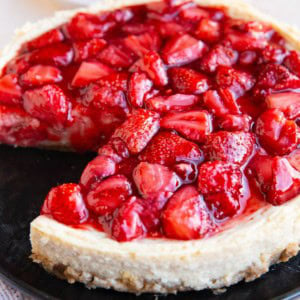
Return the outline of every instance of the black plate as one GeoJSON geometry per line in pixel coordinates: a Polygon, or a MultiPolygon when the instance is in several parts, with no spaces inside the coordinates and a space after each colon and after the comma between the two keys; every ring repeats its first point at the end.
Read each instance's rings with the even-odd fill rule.
{"type": "MultiPolygon", "coordinates": [[[[0,273],[13,284],[27,293],[47,299],[57,298],[62,299],[90,299],[113,300],[121,299],[128,300],[137,299],[134,295],[101,289],[89,290],[80,284],[71,285],[48,274],[41,268],[30,261],[29,224],[38,214],[43,199],[51,187],[61,183],[78,181],[80,175],[85,165],[93,156],[92,154],[79,155],[77,154],[46,151],[31,149],[16,149],[5,146],[0,146],[0,273]]],[[[163,300],[185,300],[218,299],[268,299],[285,295],[295,295],[300,284],[300,254],[288,263],[272,267],[270,272],[254,282],[238,284],[228,289],[226,293],[216,297],[209,291],[186,293],[181,293],[176,296],[172,295],[166,297],[162,296],[163,300]]],[[[158,298],[154,295],[148,294],[139,297],[138,300],[153,300],[158,298]]]]}

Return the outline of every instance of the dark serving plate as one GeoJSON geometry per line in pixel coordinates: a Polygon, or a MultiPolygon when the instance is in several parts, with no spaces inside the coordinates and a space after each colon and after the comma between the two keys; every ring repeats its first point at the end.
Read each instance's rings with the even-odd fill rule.
{"type": "Polygon", "coordinates": [[[128,300],[152,300],[157,299],[172,300],[231,299],[269,299],[274,297],[291,299],[299,295],[300,279],[300,254],[287,263],[272,267],[269,273],[250,283],[240,283],[228,289],[226,293],[218,296],[209,291],[185,293],[179,293],[178,295],[160,296],[149,294],[139,296],[102,289],[88,290],[81,284],[71,285],[48,274],[39,266],[30,261],[29,224],[38,214],[43,199],[51,187],[66,182],[77,182],[86,163],[92,158],[94,154],[79,154],[31,149],[16,149],[5,146],[0,146],[0,276],[26,293],[42,299],[90,299],[113,300],[121,299],[128,300]]]}

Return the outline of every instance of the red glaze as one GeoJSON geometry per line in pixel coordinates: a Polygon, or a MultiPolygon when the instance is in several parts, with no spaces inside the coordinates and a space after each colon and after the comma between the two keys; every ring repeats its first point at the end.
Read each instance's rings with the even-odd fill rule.
{"type": "Polygon", "coordinates": [[[222,8],[203,8],[190,2],[167,1],[96,14],[79,13],[68,22],[24,44],[17,55],[5,67],[0,78],[0,142],[23,146],[37,146],[49,141],[60,142],[78,151],[98,151],[98,156],[87,165],[78,184],[68,184],[52,189],[47,197],[41,213],[51,216],[60,222],[82,228],[89,226],[102,230],[118,241],[127,241],[147,236],[188,240],[201,238],[219,232],[262,207],[269,205],[280,205],[300,194],[299,118],[300,114],[300,54],[285,48],[283,38],[266,24],[231,19],[222,8]]]}

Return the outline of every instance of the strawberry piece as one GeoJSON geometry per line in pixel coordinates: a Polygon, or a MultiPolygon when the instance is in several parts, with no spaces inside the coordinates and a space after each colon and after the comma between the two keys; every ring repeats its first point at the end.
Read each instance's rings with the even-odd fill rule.
{"type": "Polygon", "coordinates": [[[169,201],[162,215],[163,230],[167,237],[176,239],[185,240],[197,239],[205,236],[213,227],[213,223],[211,218],[201,196],[193,186],[186,186],[177,191],[169,201]]]}
{"type": "Polygon", "coordinates": [[[173,37],[178,35],[179,34],[184,35],[187,31],[189,29],[175,22],[159,22],[157,26],[159,32],[162,37],[167,38],[173,37]]]}
{"type": "Polygon", "coordinates": [[[205,93],[203,99],[205,106],[211,110],[214,115],[222,117],[228,114],[239,114],[240,112],[239,107],[236,101],[235,97],[236,96],[231,94],[229,89],[221,89],[218,91],[214,90],[210,90],[206,92],[205,93]]]}
{"type": "Polygon", "coordinates": [[[78,41],[74,42],[73,46],[74,52],[74,61],[77,62],[81,62],[88,59],[96,57],[101,50],[105,47],[107,43],[106,41],[102,39],[95,38],[90,40],[82,41],[78,41]]]}
{"type": "Polygon", "coordinates": [[[259,74],[256,86],[254,91],[254,95],[258,97],[264,98],[268,94],[272,93],[276,91],[281,91],[289,89],[296,89],[300,87],[300,79],[296,76],[289,72],[289,70],[283,66],[275,64],[267,64],[261,70],[259,74]]]}
{"type": "Polygon", "coordinates": [[[203,142],[206,136],[212,132],[212,123],[210,115],[207,111],[190,111],[188,112],[174,113],[170,113],[165,116],[161,121],[161,127],[168,129],[174,129],[185,137],[192,140],[199,142],[203,142]]]}
{"type": "Polygon", "coordinates": [[[146,234],[145,229],[141,219],[141,215],[143,208],[141,204],[140,205],[141,200],[135,197],[132,197],[122,205],[115,216],[112,223],[111,230],[111,234],[113,238],[120,242],[125,242],[140,238],[141,238],[146,234]]]}
{"type": "Polygon", "coordinates": [[[170,39],[166,44],[162,51],[162,56],[165,62],[169,65],[177,66],[187,64],[202,57],[206,50],[206,46],[202,41],[198,40],[187,34],[185,34],[180,36],[176,36],[170,39]]]}
{"type": "Polygon", "coordinates": [[[147,93],[151,91],[153,85],[152,81],[148,79],[147,75],[144,73],[140,73],[136,72],[131,75],[131,76],[128,87],[128,97],[133,107],[134,107],[138,108],[143,106],[144,104],[144,100],[147,93]]]}
{"type": "Polygon", "coordinates": [[[6,143],[6,144],[22,146],[26,147],[31,146],[37,146],[39,143],[47,138],[47,134],[46,127],[42,125],[40,121],[34,118],[27,114],[24,110],[17,107],[0,105],[0,139],[1,143],[6,143]]]}
{"type": "Polygon", "coordinates": [[[121,161],[118,165],[118,173],[120,173],[126,176],[132,180],[132,177],[133,171],[137,165],[138,165],[139,161],[136,157],[130,157],[121,161]]]}
{"type": "Polygon", "coordinates": [[[198,21],[209,17],[209,12],[205,10],[198,7],[191,7],[186,9],[185,9],[180,12],[180,17],[185,20],[190,21],[198,21]]]}
{"type": "Polygon", "coordinates": [[[199,23],[196,30],[195,34],[197,38],[207,43],[213,43],[217,42],[220,38],[221,34],[221,24],[208,18],[203,18],[199,23]]]}
{"type": "Polygon", "coordinates": [[[40,49],[35,50],[29,54],[29,62],[32,64],[40,64],[62,66],[66,66],[70,64],[73,60],[74,52],[71,46],[66,44],[60,43],[58,44],[51,45],[40,49]]]}
{"type": "Polygon", "coordinates": [[[210,194],[222,192],[227,192],[234,193],[238,192],[242,185],[242,174],[238,166],[231,163],[226,162],[222,161],[214,161],[212,162],[206,162],[201,165],[199,169],[198,178],[198,188],[201,193],[205,195],[210,194]]]}
{"type": "Polygon", "coordinates": [[[104,215],[108,214],[113,213],[115,209],[119,207],[122,203],[126,201],[132,193],[131,184],[125,176],[121,175],[115,175],[97,184],[94,189],[89,192],[86,197],[86,202],[87,206],[91,211],[97,215],[104,215]]]}
{"type": "Polygon", "coordinates": [[[220,132],[213,133],[207,136],[205,145],[204,146],[204,150],[207,158],[212,161],[217,160],[243,165],[248,159],[252,153],[254,149],[255,139],[253,134],[240,131],[241,132],[236,132],[218,131],[220,132]]]}
{"type": "Polygon", "coordinates": [[[166,71],[166,69],[160,56],[156,52],[150,51],[146,54],[131,67],[130,71],[134,72],[139,70],[144,72],[147,73],[148,77],[153,81],[155,85],[162,86],[164,86],[168,84],[168,79],[166,71]]]}
{"type": "Polygon", "coordinates": [[[300,172],[300,149],[297,149],[291,153],[287,158],[289,162],[294,168],[300,172]]]}
{"type": "Polygon", "coordinates": [[[239,63],[246,66],[254,64],[256,61],[258,56],[256,52],[254,51],[252,51],[248,50],[250,51],[245,51],[241,53],[240,54],[239,59],[239,63]]]}
{"type": "Polygon", "coordinates": [[[123,32],[132,35],[138,35],[143,33],[150,32],[154,31],[155,28],[152,23],[147,22],[143,23],[139,23],[132,22],[125,24],[121,28],[123,32]]]}
{"type": "Polygon", "coordinates": [[[30,66],[30,62],[29,61],[30,57],[30,53],[26,53],[26,54],[21,55],[11,59],[6,65],[4,68],[2,73],[5,74],[16,74],[18,75],[25,72],[30,66]]]}
{"type": "Polygon", "coordinates": [[[55,28],[26,43],[22,46],[22,52],[25,51],[30,51],[47,46],[61,42],[64,40],[64,36],[60,29],[59,28],[55,28]]]}
{"type": "Polygon", "coordinates": [[[201,165],[199,169],[198,182],[198,188],[200,192],[204,194],[204,198],[209,207],[213,212],[215,218],[220,219],[235,215],[240,208],[240,204],[239,200],[240,196],[240,191],[242,187],[242,174],[238,166],[230,163],[219,161],[212,162],[207,162],[201,165]]]}
{"type": "Polygon", "coordinates": [[[106,156],[102,155],[98,155],[97,157],[90,162],[89,163],[84,170],[81,176],[80,180],[80,184],[86,188],[87,189],[92,189],[96,186],[98,182],[100,182],[105,178],[109,176],[114,175],[116,170],[116,164],[112,159],[111,157],[106,156]]]}
{"type": "Polygon", "coordinates": [[[24,86],[28,87],[37,86],[53,83],[56,83],[62,81],[62,76],[60,70],[55,67],[49,66],[40,65],[36,65],[28,69],[29,70],[20,77],[20,83],[24,86]]]}
{"type": "Polygon", "coordinates": [[[70,22],[65,25],[65,31],[69,37],[75,40],[80,40],[96,38],[102,38],[105,33],[117,24],[113,21],[102,21],[101,18],[95,15],[86,13],[78,13],[72,18],[70,22]]]}
{"type": "Polygon", "coordinates": [[[134,11],[132,9],[128,8],[122,8],[124,9],[119,9],[112,12],[111,15],[114,20],[119,23],[125,23],[132,19],[134,16],[134,11]]]}
{"type": "Polygon", "coordinates": [[[93,107],[104,110],[107,108],[114,108],[114,112],[122,117],[125,117],[125,115],[128,111],[128,107],[127,102],[125,96],[123,92],[119,90],[115,91],[112,88],[103,86],[103,88],[95,84],[90,84],[87,89],[85,93],[82,98],[84,104],[88,105],[91,103],[93,107]]]}
{"type": "Polygon", "coordinates": [[[180,180],[176,173],[172,171],[167,167],[159,164],[151,164],[147,162],[142,162],[133,170],[133,179],[139,192],[144,199],[155,200],[159,209],[161,209],[165,204],[168,198],[172,196],[173,192],[179,188],[181,184],[180,180]]]}
{"type": "Polygon", "coordinates": [[[104,87],[110,88],[113,91],[127,91],[128,73],[124,72],[116,72],[109,75],[103,77],[98,80],[97,83],[99,86],[104,87]]]}
{"type": "Polygon", "coordinates": [[[41,211],[41,214],[50,215],[56,220],[64,224],[69,225],[77,225],[82,223],[86,221],[88,217],[88,211],[85,206],[81,192],[81,189],[79,185],[71,183],[67,184],[64,184],[54,188],[52,188],[46,198],[41,211]]]}
{"type": "Polygon", "coordinates": [[[99,123],[99,115],[94,116],[95,112],[89,108],[86,107],[80,104],[78,104],[74,106],[71,113],[71,117],[73,121],[72,124],[68,129],[70,133],[70,141],[73,149],[79,152],[84,152],[94,150],[96,151],[100,144],[103,143],[103,139],[110,137],[110,136],[114,129],[114,127],[110,125],[107,129],[99,123]],[[97,121],[96,123],[95,118],[97,121]]]}
{"type": "Polygon", "coordinates": [[[268,44],[263,50],[261,54],[261,61],[264,63],[272,63],[281,64],[287,55],[287,50],[284,48],[275,44],[268,44]]]}
{"type": "Polygon", "coordinates": [[[203,161],[203,155],[197,144],[188,141],[174,133],[168,132],[160,132],[155,136],[143,152],[140,154],[139,159],[143,161],[171,166],[178,162],[192,162],[197,164],[203,161]]]}
{"type": "Polygon", "coordinates": [[[172,68],[169,72],[171,79],[173,89],[180,93],[187,94],[201,94],[208,90],[209,86],[210,86],[209,79],[204,75],[191,69],[183,68],[172,68]]]}
{"type": "Polygon", "coordinates": [[[214,47],[202,58],[202,59],[200,63],[200,68],[205,72],[210,73],[214,73],[220,65],[221,66],[227,66],[229,67],[233,65],[237,62],[238,58],[238,53],[231,48],[222,45],[218,45],[214,47]]]}
{"type": "Polygon", "coordinates": [[[10,105],[21,104],[21,88],[18,84],[18,78],[16,75],[12,74],[7,74],[0,78],[0,103],[6,104],[10,105]]]}
{"type": "Polygon", "coordinates": [[[64,125],[69,119],[69,113],[71,108],[71,104],[66,98],[64,93],[58,86],[54,85],[47,85],[33,90],[29,90],[24,93],[23,98],[24,100],[23,105],[25,110],[32,116],[45,121],[51,124],[64,125]]]}
{"type": "Polygon", "coordinates": [[[223,130],[226,131],[243,131],[247,132],[250,131],[252,123],[252,119],[249,115],[243,114],[244,115],[239,115],[227,114],[222,117],[218,122],[219,127],[223,130]]]}
{"type": "Polygon", "coordinates": [[[133,61],[133,59],[130,54],[126,53],[124,50],[119,47],[115,45],[111,44],[101,51],[99,55],[98,56],[99,59],[105,63],[113,67],[120,68],[126,68],[132,65],[133,61]]]}
{"type": "Polygon", "coordinates": [[[236,70],[230,67],[226,67],[222,66],[223,67],[219,67],[216,76],[216,82],[220,88],[229,88],[234,91],[237,95],[236,98],[242,96],[245,92],[250,90],[254,85],[255,84],[255,80],[251,74],[244,72],[236,70]]]}
{"type": "Polygon", "coordinates": [[[75,87],[82,87],[87,85],[92,82],[97,81],[97,80],[114,72],[110,67],[99,62],[82,62],[78,70],[74,76],[71,84],[75,87]]]}
{"type": "Polygon", "coordinates": [[[258,154],[251,161],[249,165],[251,171],[250,175],[251,174],[255,176],[262,191],[262,192],[266,194],[266,200],[273,205],[280,205],[286,202],[299,194],[300,190],[300,174],[290,163],[288,159],[280,157],[272,157],[258,154]]]}
{"type": "Polygon", "coordinates": [[[276,109],[270,109],[265,112],[257,119],[256,126],[256,134],[258,135],[260,144],[271,154],[276,155],[283,155],[288,154],[297,148],[298,143],[297,132],[297,124],[293,121],[287,120],[284,116],[283,112],[276,109]]]}
{"type": "Polygon", "coordinates": [[[286,92],[285,93],[281,93],[273,94],[268,95],[265,100],[266,103],[268,108],[273,109],[278,109],[285,113],[286,117],[290,119],[295,119],[299,117],[300,117],[300,93],[286,92]]]}
{"type": "Polygon", "coordinates": [[[160,48],[161,43],[159,35],[154,31],[149,32],[146,32],[139,35],[131,35],[125,38],[124,41],[125,45],[137,55],[137,56],[142,57],[150,51],[153,51],[158,52],[160,48]]]}
{"type": "Polygon", "coordinates": [[[198,96],[193,95],[179,94],[173,94],[175,95],[167,96],[159,96],[151,98],[146,100],[146,106],[152,110],[163,113],[163,112],[176,111],[180,111],[189,109],[199,102],[199,100],[198,96]]]}
{"type": "Polygon", "coordinates": [[[128,118],[113,134],[113,138],[119,138],[124,141],[127,146],[129,150],[132,154],[136,154],[142,151],[146,147],[149,142],[159,129],[159,114],[141,109],[136,109],[128,118]]]}
{"type": "Polygon", "coordinates": [[[198,171],[196,165],[192,163],[179,163],[175,165],[174,165],[173,169],[180,178],[181,179],[183,184],[187,184],[195,182],[198,176],[198,171]]]}
{"type": "Polygon", "coordinates": [[[226,192],[220,192],[218,193],[217,193],[205,195],[205,201],[216,219],[221,220],[225,218],[231,217],[235,215],[238,211],[240,208],[240,204],[239,197],[233,194],[226,192]]]}
{"type": "Polygon", "coordinates": [[[112,138],[109,142],[109,143],[102,147],[98,149],[98,154],[110,157],[111,159],[117,163],[119,163],[124,159],[129,158],[129,152],[124,142],[119,138],[112,138]]]}
{"type": "Polygon", "coordinates": [[[298,52],[292,50],[289,55],[288,55],[284,61],[284,65],[292,72],[297,76],[299,77],[300,75],[300,56],[298,53],[298,52]]]}

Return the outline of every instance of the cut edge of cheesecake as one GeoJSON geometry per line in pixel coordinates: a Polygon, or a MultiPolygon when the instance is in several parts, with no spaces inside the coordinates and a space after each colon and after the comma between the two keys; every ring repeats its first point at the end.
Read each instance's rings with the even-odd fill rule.
{"type": "MultiPolygon", "coordinates": [[[[268,271],[270,265],[281,261],[285,261],[298,253],[300,240],[300,195],[289,202],[279,207],[273,207],[268,205],[242,220],[230,228],[212,237],[200,240],[190,241],[177,241],[166,239],[146,239],[124,243],[118,243],[102,233],[91,228],[86,230],[76,229],[59,223],[45,216],[39,216],[31,224],[30,238],[32,246],[32,259],[43,266],[48,271],[68,280],[71,284],[78,280],[90,287],[113,288],[120,291],[127,291],[137,293],[147,292],[164,293],[173,293],[186,290],[218,289],[232,285],[244,279],[249,281],[259,277],[268,271]]],[[[15,55],[22,44],[67,21],[79,11],[95,12],[116,9],[125,6],[157,1],[135,0],[104,0],[95,5],[85,9],[58,12],[53,18],[45,19],[33,24],[28,24],[16,32],[15,38],[2,52],[0,56],[0,69],[15,55]]],[[[300,32],[293,27],[281,23],[257,11],[248,5],[238,0],[196,0],[202,6],[222,6],[227,7],[229,15],[234,18],[241,18],[245,20],[259,20],[269,24],[286,38],[291,48],[300,50],[300,32]]]]}

